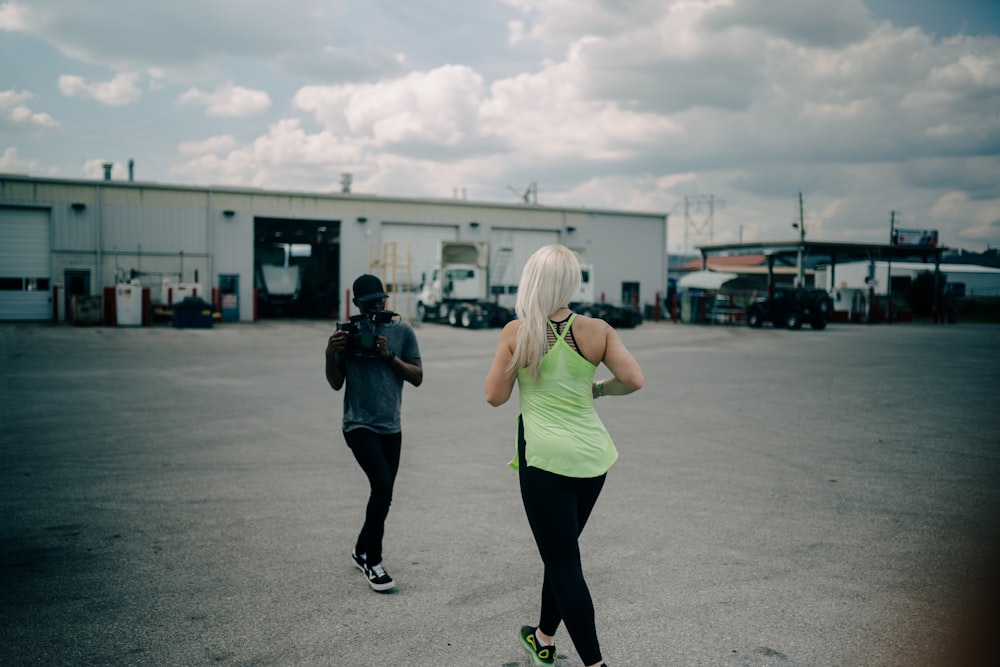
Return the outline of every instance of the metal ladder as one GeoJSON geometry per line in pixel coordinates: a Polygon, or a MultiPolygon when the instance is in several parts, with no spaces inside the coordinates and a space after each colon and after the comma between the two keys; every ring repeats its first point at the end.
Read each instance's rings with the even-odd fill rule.
{"type": "Polygon", "coordinates": [[[503,278],[512,258],[513,252],[513,232],[506,232],[498,239],[498,246],[491,256],[489,282],[491,286],[499,283],[503,278]]]}

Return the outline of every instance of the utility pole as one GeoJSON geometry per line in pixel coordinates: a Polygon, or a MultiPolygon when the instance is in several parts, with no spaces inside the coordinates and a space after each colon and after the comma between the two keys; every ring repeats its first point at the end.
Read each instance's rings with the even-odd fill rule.
{"type": "MultiPolygon", "coordinates": [[[[887,323],[891,324],[893,320],[893,301],[891,267],[891,249],[890,254],[887,260],[887,293],[888,297],[887,302],[888,311],[887,316],[887,323]]],[[[890,246],[895,246],[895,231],[894,226],[895,210],[890,211],[890,246]]]]}
{"type": "Polygon", "coordinates": [[[801,191],[799,193],[799,222],[800,238],[800,242],[804,242],[805,233],[804,222],[804,218],[803,199],[801,191]]]}
{"type": "Polygon", "coordinates": [[[798,228],[799,231],[800,243],[797,255],[797,287],[804,287],[804,255],[805,249],[804,240],[805,236],[803,198],[801,190],[798,195],[799,213],[799,219],[798,223],[793,223],[793,228],[798,228]]]}

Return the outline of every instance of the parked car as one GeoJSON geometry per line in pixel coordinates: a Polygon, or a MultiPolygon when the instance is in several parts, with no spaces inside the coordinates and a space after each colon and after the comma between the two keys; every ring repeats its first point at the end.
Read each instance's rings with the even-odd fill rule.
{"type": "Polygon", "coordinates": [[[824,329],[830,320],[833,310],[833,300],[825,290],[813,288],[775,288],[770,297],[758,299],[748,306],[746,316],[748,327],[759,328],[766,322],[770,322],[773,326],[799,330],[807,321],[813,329],[824,329]]]}
{"type": "Polygon", "coordinates": [[[596,303],[574,303],[570,304],[571,309],[583,315],[604,320],[616,328],[634,328],[643,323],[643,314],[637,309],[627,306],[615,306],[610,304],[596,303]]]}

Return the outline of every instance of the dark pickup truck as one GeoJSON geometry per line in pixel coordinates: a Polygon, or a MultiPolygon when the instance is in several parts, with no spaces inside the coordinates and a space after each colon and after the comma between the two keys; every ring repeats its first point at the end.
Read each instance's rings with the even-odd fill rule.
{"type": "Polygon", "coordinates": [[[746,320],[749,327],[759,328],[766,322],[770,322],[776,327],[784,327],[790,329],[800,329],[804,323],[809,323],[813,329],[824,329],[830,320],[833,309],[833,300],[825,290],[812,288],[782,288],[774,288],[772,296],[755,300],[747,307],[746,320]]]}

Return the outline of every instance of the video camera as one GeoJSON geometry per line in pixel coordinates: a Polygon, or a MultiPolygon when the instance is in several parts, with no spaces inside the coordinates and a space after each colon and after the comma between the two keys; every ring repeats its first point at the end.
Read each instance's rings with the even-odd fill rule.
{"type": "Polygon", "coordinates": [[[356,356],[379,356],[376,347],[376,341],[381,325],[391,322],[399,314],[393,311],[381,310],[351,316],[348,323],[338,323],[337,330],[347,332],[347,352],[356,356]]]}

